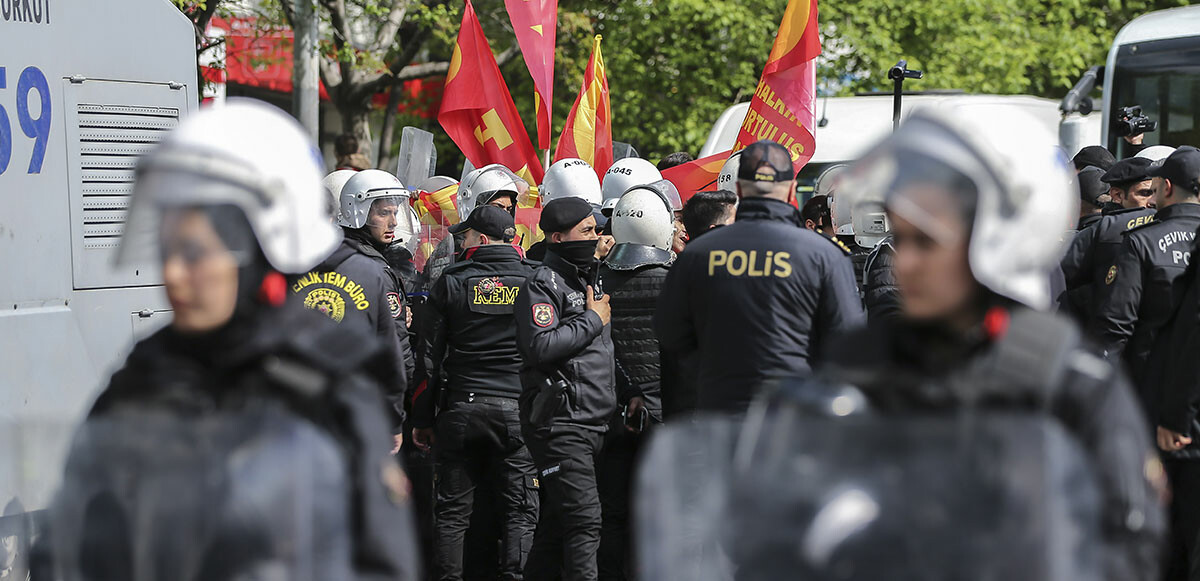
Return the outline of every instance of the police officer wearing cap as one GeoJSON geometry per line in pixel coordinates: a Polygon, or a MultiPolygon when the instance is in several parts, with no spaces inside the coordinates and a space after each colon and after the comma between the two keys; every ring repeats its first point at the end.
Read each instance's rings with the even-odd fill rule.
{"type": "Polygon", "coordinates": [[[794,176],[790,155],[780,144],[761,140],[742,150],[737,185],[741,199],[734,224],[712,231],[692,243],[677,259],[660,297],[655,325],[662,348],[677,355],[698,354],[697,408],[737,413],[745,410],[760,386],[775,377],[809,372],[820,349],[833,336],[862,323],[863,316],[852,267],[842,251],[820,235],[806,229],[795,205],[794,176]]]}
{"type": "Polygon", "coordinates": [[[534,267],[512,244],[515,233],[513,217],[502,208],[486,205],[475,208],[464,222],[450,228],[450,233],[466,235],[461,261],[445,269],[431,289],[429,304],[432,345],[425,365],[431,370],[429,386],[415,401],[413,412],[413,441],[419,448],[433,448],[438,459],[435,510],[437,579],[462,580],[464,565],[463,548],[476,490],[486,482],[495,483],[486,489],[495,491],[501,523],[500,574],[503,579],[520,579],[537,522],[538,501],[534,487],[535,469],[521,433],[517,398],[521,395],[520,363],[514,320],[515,303],[534,267]]]}
{"type": "Polygon", "coordinates": [[[1111,201],[1109,194],[1109,186],[1101,180],[1105,171],[1099,168],[1089,166],[1080,171],[1075,178],[1079,190],[1080,208],[1076,230],[1080,231],[1098,222],[1103,216],[1104,209],[1111,201]]]}
{"type": "Polygon", "coordinates": [[[1186,178],[1190,167],[1197,155],[1195,148],[1182,149],[1147,168],[1147,174],[1154,178],[1154,203],[1157,208],[1154,220],[1126,231],[1114,263],[1107,269],[1103,283],[1097,290],[1096,299],[1097,309],[1091,325],[1109,359],[1123,358],[1148,414],[1152,417],[1155,387],[1146,373],[1150,370],[1146,364],[1159,332],[1172,316],[1180,302],[1186,283],[1180,276],[1189,264],[1196,231],[1200,224],[1200,202],[1197,191],[1186,178]]]}
{"type": "Polygon", "coordinates": [[[531,579],[593,580],[597,578],[597,552],[600,540],[601,512],[596,481],[595,464],[607,426],[616,410],[614,350],[611,336],[609,296],[598,294],[597,232],[592,204],[581,198],[571,196],[553,199],[543,207],[539,224],[547,239],[545,261],[527,278],[516,304],[516,334],[522,358],[521,370],[522,390],[520,410],[526,441],[538,469],[543,501],[539,524],[524,573],[531,579]]]}
{"type": "MultiPolygon", "coordinates": [[[[1200,282],[1195,265],[1190,265],[1178,281],[1187,286],[1172,321],[1161,331],[1147,362],[1147,384],[1156,387],[1149,416],[1151,423],[1157,426],[1155,436],[1159,447],[1164,453],[1164,462],[1172,490],[1170,513],[1171,531],[1165,579],[1194,579],[1200,568],[1200,553],[1196,544],[1200,539],[1200,446],[1196,443],[1200,430],[1200,357],[1200,282]]],[[[1183,146],[1151,171],[1155,191],[1200,192],[1200,150],[1183,146]]]]}
{"type": "MultiPolygon", "coordinates": [[[[1066,291],[1060,302],[1069,314],[1084,326],[1089,325],[1096,307],[1094,295],[1105,279],[1114,261],[1125,231],[1152,221],[1154,216],[1153,195],[1150,179],[1146,172],[1151,160],[1135,157],[1119,161],[1099,178],[1107,187],[1113,208],[1105,210],[1101,219],[1079,231],[1072,239],[1061,262],[1061,268],[1065,279],[1066,291]]],[[[1089,168],[1080,172],[1078,178],[1081,184],[1087,173],[1096,169],[1089,168]]]]}

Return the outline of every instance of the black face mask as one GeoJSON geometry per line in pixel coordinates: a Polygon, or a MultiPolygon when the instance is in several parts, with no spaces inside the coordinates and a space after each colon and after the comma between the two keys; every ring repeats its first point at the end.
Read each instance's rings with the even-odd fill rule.
{"type": "Polygon", "coordinates": [[[596,264],[595,253],[598,240],[582,240],[556,243],[548,243],[547,250],[557,255],[578,268],[583,273],[588,272],[596,264]]]}

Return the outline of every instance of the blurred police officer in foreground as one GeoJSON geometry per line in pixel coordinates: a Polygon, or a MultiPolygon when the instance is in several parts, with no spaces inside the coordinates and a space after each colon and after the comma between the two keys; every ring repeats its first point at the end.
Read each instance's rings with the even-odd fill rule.
{"type": "Polygon", "coordinates": [[[385,386],[385,394],[391,406],[396,452],[403,441],[404,401],[415,364],[407,328],[404,288],[397,273],[389,265],[383,253],[396,239],[411,240],[417,228],[408,211],[408,192],[396,177],[381,170],[364,170],[351,177],[342,188],[340,222],[344,235],[342,242],[330,255],[291,285],[292,300],[307,308],[319,311],[338,323],[351,326],[355,332],[374,334],[384,344],[390,346],[397,367],[394,379],[385,386]]]}
{"type": "MultiPolygon", "coordinates": [[[[1127,230],[1114,262],[1107,268],[1103,283],[1095,291],[1096,310],[1091,322],[1097,338],[1111,361],[1123,360],[1149,417],[1153,417],[1153,402],[1157,395],[1152,375],[1158,372],[1146,365],[1160,330],[1171,319],[1179,304],[1187,281],[1179,277],[1188,265],[1196,231],[1200,224],[1200,202],[1195,191],[1167,179],[1155,180],[1154,205],[1158,208],[1153,220],[1127,230]]],[[[1169,165],[1162,165],[1173,169],[1191,154],[1184,154],[1169,165]]],[[[1162,169],[1150,168],[1147,173],[1153,177],[1162,169]]]]}
{"type": "Polygon", "coordinates": [[[51,509],[55,579],[115,579],[176,580],[185,579],[415,579],[417,575],[405,479],[390,452],[389,428],[375,377],[393,377],[374,334],[332,324],[327,318],[287,302],[287,276],[307,272],[336,247],[342,234],[329,222],[314,149],[299,126],[282,112],[256,102],[231,100],[228,105],[193,114],[140,162],[122,258],[155,247],[161,252],[164,286],[174,314],[171,325],[139,343],[94,404],[71,449],[61,490],[51,509]]]}
{"type": "MultiPolygon", "coordinates": [[[[1172,320],[1160,333],[1147,362],[1147,382],[1155,391],[1150,400],[1149,418],[1156,428],[1157,444],[1164,454],[1167,473],[1171,486],[1171,538],[1166,569],[1166,579],[1195,579],[1200,577],[1200,449],[1194,442],[1200,431],[1197,411],[1200,407],[1200,336],[1200,291],[1196,265],[1190,264],[1177,281],[1187,287],[1172,320]]],[[[1189,147],[1181,147],[1169,157],[1149,168],[1155,190],[1188,191],[1200,194],[1200,151],[1189,147]]]]}
{"type": "Polygon", "coordinates": [[[1052,139],[1032,131],[1036,121],[1022,117],[989,124],[946,112],[914,112],[895,134],[853,167],[839,194],[850,197],[884,197],[894,236],[896,277],[902,297],[902,316],[844,336],[834,348],[823,372],[832,385],[849,384],[861,389],[875,411],[904,417],[909,414],[961,414],[963,418],[983,413],[1048,414],[1075,437],[1099,478],[1105,575],[1109,579],[1155,579],[1157,544],[1163,525],[1151,476],[1162,474],[1127,382],[1111,365],[1086,351],[1074,324],[1041,312],[1050,305],[1047,274],[1058,261],[1060,226],[1071,217],[1073,201],[1069,169],[1055,157],[1052,139]]]}
{"type": "Polygon", "coordinates": [[[616,410],[613,345],[611,338],[609,295],[599,295],[596,250],[597,235],[592,203],[577,196],[555,198],[543,207],[539,224],[547,239],[545,261],[529,276],[517,299],[516,314],[517,343],[522,355],[520,415],[528,446],[538,470],[543,503],[537,533],[526,565],[526,577],[533,579],[593,580],[597,578],[597,552],[600,540],[601,511],[596,482],[595,464],[607,426],[616,410]]]}
{"type": "Polygon", "coordinates": [[[633,569],[630,548],[630,491],[635,463],[645,431],[662,422],[660,349],[653,327],[654,312],[670,266],[675,256],[673,252],[674,213],[668,192],[675,190],[670,182],[662,180],[630,189],[620,198],[614,209],[611,226],[616,243],[604,261],[600,273],[612,310],[611,334],[618,368],[617,378],[619,413],[615,414],[607,436],[601,461],[597,468],[603,513],[603,525],[599,559],[600,578],[605,579],[625,579],[633,569]]]}
{"type": "MultiPolygon", "coordinates": [[[[1089,325],[1097,306],[1093,297],[1102,285],[1121,245],[1124,231],[1153,221],[1154,211],[1151,181],[1146,171],[1151,162],[1147,158],[1131,157],[1116,163],[1099,178],[1107,186],[1111,201],[1118,207],[1105,211],[1102,218],[1089,227],[1083,228],[1072,238],[1061,264],[1066,286],[1066,297],[1061,301],[1080,325],[1089,325]]],[[[1080,171],[1078,179],[1082,180],[1087,173],[1101,170],[1086,168],[1080,171]]]]}
{"type": "Polygon", "coordinates": [[[520,579],[537,522],[537,502],[534,466],[521,434],[517,400],[521,392],[520,363],[513,317],[516,300],[533,268],[512,244],[515,228],[512,216],[502,208],[487,205],[473,209],[466,221],[450,228],[452,234],[465,233],[463,260],[447,268],[430,291],[432,346],[428,366],[432,370],[430,385],[414,405],[414,443],[421,448],[435,447],[438,463],[436,514],[438,579],[451,580],[463,579],[463,541],[471,519],[475,489],[485,482],[495,482],[502,525],[500,574],[503,579],[520,579]],[[434,429],[434,400],[441,402],[434,429]]]}
{"type": "Polygon", "coordinates": [[[794,206],[794,171],[788,151],[775,142],[759,141],[741,152],[737,187],[742,198],[734,224],[712,231],[691,243],[672,268],[659,301],[655,324],[662,348],[682,356],[693,352],[698,355],[697,408],[735,413],[744,411],[762,383],[773,377],[807,372],[820,348],[834,336],[862,322],[862,312],[851,266],[841,251],[822,236],[804,228],[800,214],[794,206]]]}

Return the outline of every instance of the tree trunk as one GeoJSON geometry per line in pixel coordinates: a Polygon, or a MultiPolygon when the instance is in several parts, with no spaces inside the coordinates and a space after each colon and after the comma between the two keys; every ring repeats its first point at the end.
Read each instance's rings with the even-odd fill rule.
{"type": "Polygon", "coordinates": [[[391,172],[396,160],[391,157],[391,151],[395,136],[396,112],[403,95],[403,84],[397,80],[390,88],[388,104],[385,110],[381,131],[381,136],[378,148],[378,162],[376,166],[391,172]]]}
{"type": "Polygon", "coordinates": [[[338,106],[342,119],[343,132],[353,134],[359,140],[359,151],[369,159],[372,157],[372,139],[369,122],[370,107],[366,104],[348,105],[343,104],[338,106]]]}

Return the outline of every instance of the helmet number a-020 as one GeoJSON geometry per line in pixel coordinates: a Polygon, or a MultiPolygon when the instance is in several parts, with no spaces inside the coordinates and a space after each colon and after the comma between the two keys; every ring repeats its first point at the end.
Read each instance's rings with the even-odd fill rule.
{"type": "Polygon", "coordinates": [[[644,211],[640,209],[625,209],[618,211],[614,212],[614,217],[625,217],[640,218],[644,217],[644,211]]]}
{"type": "MultiPolygon", "coordinates": [[[[40,174],[50,135],[52,115],[52,101],[47,80],[43,72],[36,67],[30,66],[22,71],[17,81],[15,95],[15,113],[22,132],[35,142],[26,174],[40,174]],[[30,93],[35,91],[38,97],[38,114],[35,118],[30,107],[30,93]]],[[[0,176],[7,171],[12,157],[13,131],[10,115],[4,105],[7,96],[8,82],[6,67],[0,67],[0,176]]]]}

